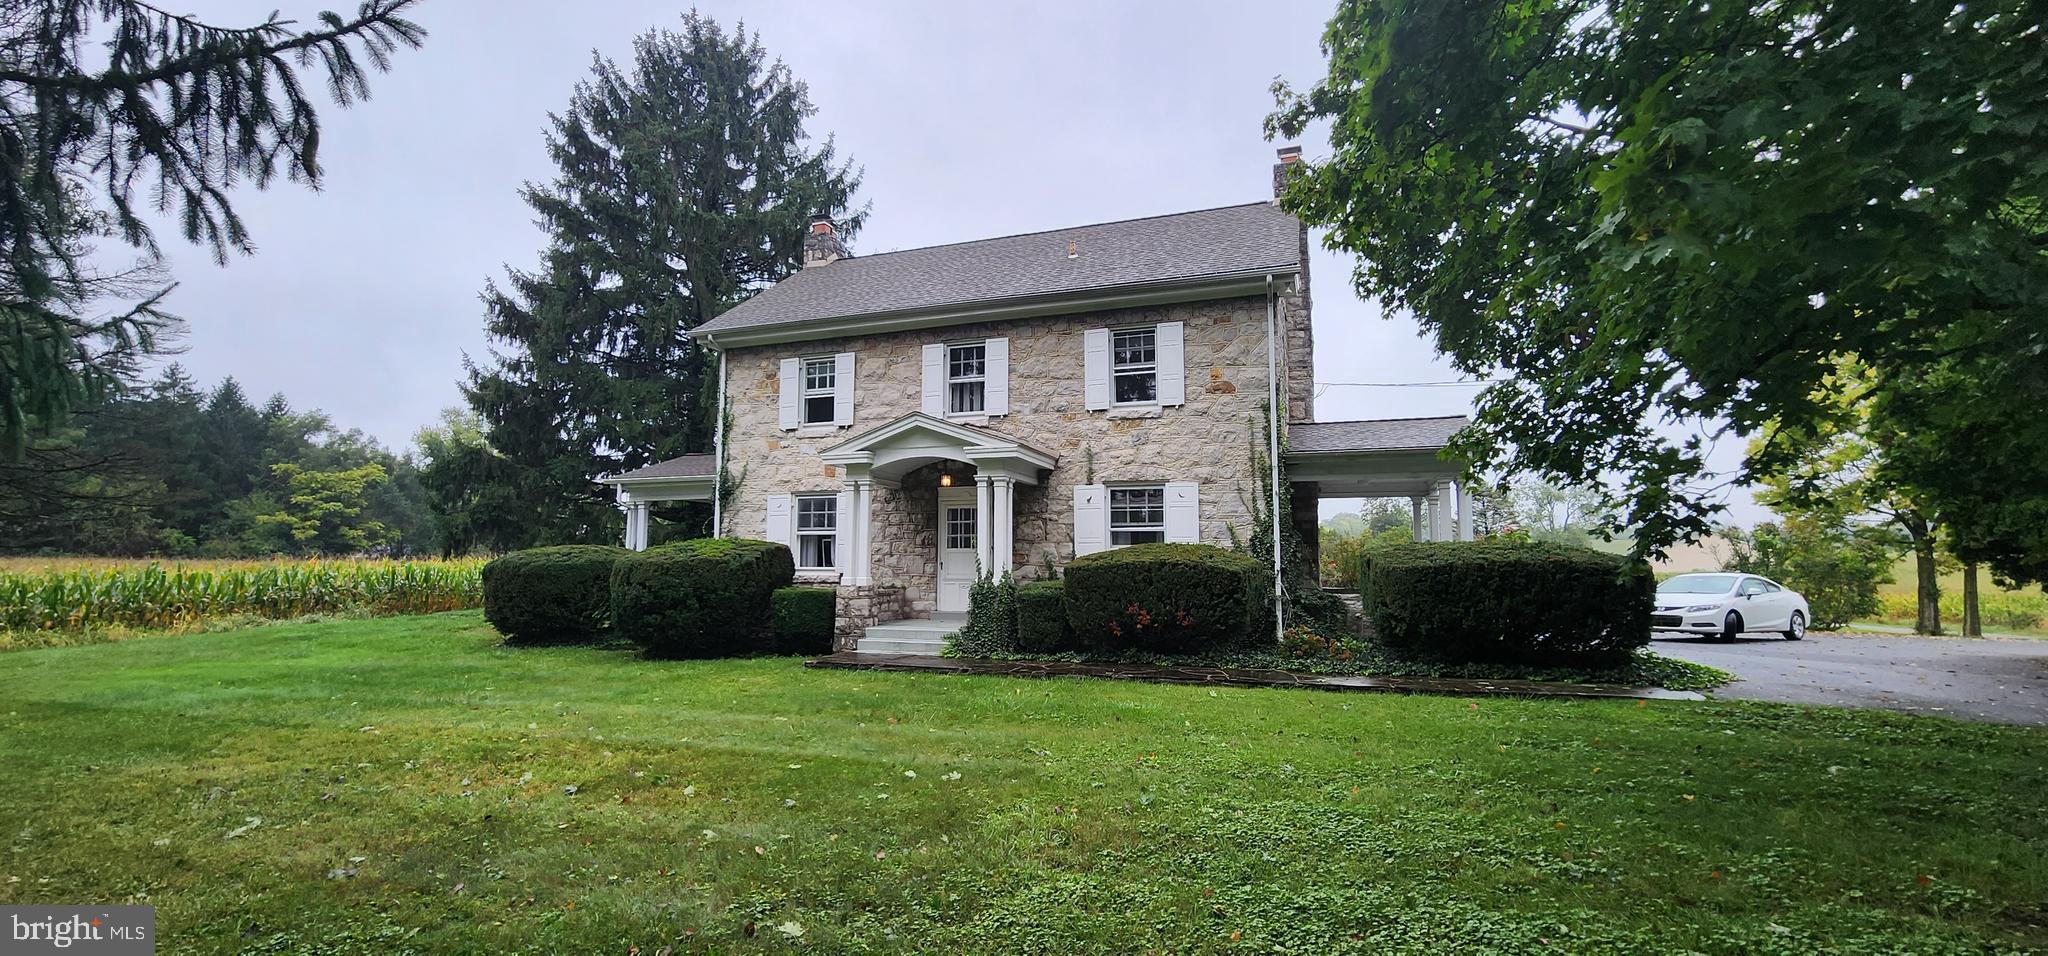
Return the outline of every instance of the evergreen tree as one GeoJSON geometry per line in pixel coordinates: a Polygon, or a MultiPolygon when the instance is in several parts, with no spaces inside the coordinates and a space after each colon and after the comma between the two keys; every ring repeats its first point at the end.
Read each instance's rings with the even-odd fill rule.
{"type": "Polygon", "coordinates": [[[151,209],[175,212],[183,238],[206,245],[223,262],[229,250],[252,251],[251,239],[227,198],[236,185],[266,186],[278,175],[317,187],[319,121],[298,69],[317,60],[331,96],[342,106],[368,95],[366,69],[386,70],[393,51],[420,44],[425,32],[400,15],[417,0],[365,0],[353,18],[323,12],[317,29],[302,31],[275,16],[250,28],[219,28],[138,0],[13,0],[0,11],[0,289],[0,459],[21,461],[32,435],[56,431],[73,409],[99,402],[120,386],[136,358],[153,352],[173,320],[159,309],[166,287],[143,293],[130,307],[98,315],[84,304],[125,277],[100,273],[86,262],[92,238],[114,235],[147,254],[143,268],[153,265],[157,247],[143,215],[151,209]]]}
{"type": "Polygon", "coordinates": [[[576,86],[567,112],[552,116],[546,147],[559,172],[550,184],[527,184],[521,194],[549,236],[537,271],[511,271],[504,288],[493,282],[483,291],[494,362],[470,365],[465,397],[488,425],[487,457],[471,452],[462,469],[440,474],[444,501],[493,499],[520,540],[491,542],[498,546],[587,540],[615,533],[619,520],[609,492],[590,478],[709,448],[716,422],[713,362],[688,332],[801,266],[803,230],[811,214],[834,214],[850,237],[863,215],[847,208],[860,176],[848,164],[836,163],[830,139],[811,146],[803,122],[815,112],[804,86],[745,29],[728,34],[710,19],[690,13],[679,32],[651,31],[636,40],[630,71],[599,57],[591,79],[576,86]],[[490,483],[490,490],[449,484],[457,479],[490,483]]]}

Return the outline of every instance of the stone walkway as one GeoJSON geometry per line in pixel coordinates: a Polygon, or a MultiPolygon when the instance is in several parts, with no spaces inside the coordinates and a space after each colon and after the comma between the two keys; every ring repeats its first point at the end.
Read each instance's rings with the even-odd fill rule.
{"type": "Polygon", "coordinates": [[[807,661],[805,667],[879,671],[992,675],[1033,678],[1086,677],[1163,683],[1247,687],[1273,687],[1361,692],[1423,693],[1448,695],[1683,700],[1704,700],[1703,695],[1693,692],[1610,684],[1578,684],[1517,680],[1486,680],[1419,677],[1376,677],[1311,674],[1269,669],[971,659],[926,655],[901,655],[841,652],[807,661]]]}

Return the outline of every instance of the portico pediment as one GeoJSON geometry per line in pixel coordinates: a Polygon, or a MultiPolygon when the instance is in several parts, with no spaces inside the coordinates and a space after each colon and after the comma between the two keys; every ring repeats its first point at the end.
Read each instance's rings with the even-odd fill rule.
{"type": "Polygon", "coordinates": [[[1057,463],[1055,456],[984,428],[962,424],[914,411],[838,444],[820,454],[824,463],[845,468],[849,479],[867,478],[890,483],[914,468],[944,459],[973,465],[979,473],[1002,474],[1026,484],[1038,484],[1042,472],[1050,471],[1057,463]]]}

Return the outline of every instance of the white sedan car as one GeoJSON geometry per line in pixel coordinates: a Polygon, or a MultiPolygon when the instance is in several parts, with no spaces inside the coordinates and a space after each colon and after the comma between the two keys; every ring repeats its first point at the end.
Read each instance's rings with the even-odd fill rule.
{"type": "Polygon", "coordinates": [[[1658,584],[1652,621],[1653,630],[1713,635],[1730,642],[1743,633],[1776,632],[1793,641],[1804,637],[1810,616],[1808,603],[1802,595],[1758,575],[1729,572],[1680,574],[1658,584]]]}

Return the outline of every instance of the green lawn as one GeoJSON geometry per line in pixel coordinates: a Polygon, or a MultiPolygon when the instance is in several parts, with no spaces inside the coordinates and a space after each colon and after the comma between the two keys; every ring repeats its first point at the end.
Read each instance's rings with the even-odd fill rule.
{"type": "Polygon", "coordinates": [[[0,902],[151,902],[168,952],[547,951],[1034,951],[1620,951],[1971,951],[2048,945],[2048,732],[1888,714],[1732,704],[1487,700],[811,671],[788,659],[656,664],[614,650],[504,650],[475,613],[302,624],[0,655],[0,902]]]}

